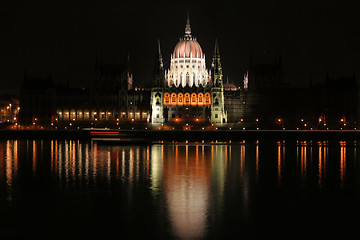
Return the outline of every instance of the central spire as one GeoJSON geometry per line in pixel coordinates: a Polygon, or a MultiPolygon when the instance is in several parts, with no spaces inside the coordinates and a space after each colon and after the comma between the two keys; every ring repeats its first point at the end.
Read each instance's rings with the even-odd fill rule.
{"type": "Polygon", "coordinates": [[[185,31],[185,35],[187,36],[191,36],[191,31],[190,22],[189,15],[189,11],[187,11],[187,21],[185,31]]]}

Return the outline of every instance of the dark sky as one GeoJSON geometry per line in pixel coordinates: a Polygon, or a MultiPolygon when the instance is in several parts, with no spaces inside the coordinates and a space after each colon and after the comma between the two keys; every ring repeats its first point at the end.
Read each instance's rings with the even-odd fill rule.
{"type": "Polygon", "coordinates": [[[50,70],[54,80],[58,82],[69,82],[73,85],[87,85],[91,79],[96,54],[106,63],[121,63],[129,52],[133,69],[135,83],[143,85],[150,81],[156,50],[157,38],[160,37],[165,64],[169,62],[170,54],[184,31],[187,9],[189,9],[193,36],[197,38],[205,53],[209,67],[213,51],[215,38],[218,35],[224,72],[231,82],[239,83],[251,56],[255,63],[272,63],[281,52],[286,80],[293,85],[306,85],[311,77],[315,82],[323,79],[328,71],[330,76],[341,77],[351,77],[355,69],[359,81],[360,65],[360,29],[357,23],[359,11],[354,2],[335,0],[270,1],[264,0],[239,1],[235,6],[233,1],[171,1],[161,2],[151,1],[141,2],[132,0],[128,4],[121,0],[81,1],[53,0],[16,1],[0,1],[0,29],[1,33],[0,44],[0,93],[16,93],[21,83],[25,68],[29,76],[48,77],[50,70]]]}

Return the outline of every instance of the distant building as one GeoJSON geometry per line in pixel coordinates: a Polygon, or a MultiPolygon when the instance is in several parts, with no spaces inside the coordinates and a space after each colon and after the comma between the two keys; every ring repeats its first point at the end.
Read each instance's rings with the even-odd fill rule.
{"type": "Polygon", "coordinates": [[[18,115],[20,107],[19,106],[19,101],[18,97],[14,96],[6,95],[1,95],[0,98],[0,129],[3,124],[17,123],[18,119],[18,115]]]}
{"type": "Polygon", "coordinates": [[[145,89],[134,88],[132,81],[133,77],[130,71],[129,62],[127,61],[121,65],[112,65],[96,64],[94,81],[91,87],[87,88],[73,88],[68,85],[64,85],[54,84],[51,79],[42,80],[25,78],[21,88],[21,103],[22,109],[20,116],[21,124],[28,125],[34,125],[73,126],[101,126],[116,127],[119,125],[126,125],[130,126],[136,124],[146,125],[148,119],[149,101],[149,91],[145,89]]]}

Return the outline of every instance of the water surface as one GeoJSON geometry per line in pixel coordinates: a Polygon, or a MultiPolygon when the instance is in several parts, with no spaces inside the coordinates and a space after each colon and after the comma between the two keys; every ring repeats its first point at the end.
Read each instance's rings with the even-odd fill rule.
{"type": "Polygon", "coordinates": [[[1,239],[104,239],[108,238],[121,239],[262,239],[266,238],[289,239],[328,239],[336,237],[347,238],[358,235],[359,197],[359,149],[356,141],[262,141],[250,140],[239,142],[156,142],[150,145],[136,146],[109,145],[86,141],[12,140],[1,140],[0,145],[0,233],[1,239]]]}

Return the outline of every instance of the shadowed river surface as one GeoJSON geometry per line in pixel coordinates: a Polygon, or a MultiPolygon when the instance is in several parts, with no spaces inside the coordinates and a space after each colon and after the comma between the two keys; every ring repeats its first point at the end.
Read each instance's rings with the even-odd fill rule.
{"type": "Polygon", "coordinates": [[[27,140],[0,140],[0,239],[7,239],[214,239],[333,239],[338,236],[343,239],[358,236],[359,215],[360,151],[357,141],[303,141],[249,140],[238,142],[155,142],[149,145],[131,146],[107,145],[89,141],[27,140]]]}

